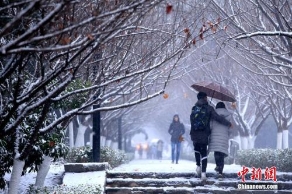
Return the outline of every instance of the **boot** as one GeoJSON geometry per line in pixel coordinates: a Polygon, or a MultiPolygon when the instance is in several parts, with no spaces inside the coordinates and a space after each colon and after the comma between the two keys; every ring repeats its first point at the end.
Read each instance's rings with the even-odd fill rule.
{"type": "Polygon", "coordinates": [[[205,182],[207,178],[206,177],[206,172],[202,172],[201,175],[201,179],[204,183],[205,182]]]}
{"type": "Polygon", "coordinates": [[[201,167],[199,166],[197,166],[196,171],[199,178],[201,175],[201,167]]]}

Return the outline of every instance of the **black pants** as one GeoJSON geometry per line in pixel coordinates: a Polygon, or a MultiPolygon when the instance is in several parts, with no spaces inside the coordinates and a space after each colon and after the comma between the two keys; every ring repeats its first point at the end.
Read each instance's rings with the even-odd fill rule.
{"type": "Polygon", "coordinates": [[[224,166],[224,160],[225,154],[221,152],[216,152],[215,150],[214,155],[214,156],[216,164],[219,174],[222,174],[224,166]]]}
{"type": "Polygon", "coordinates": [[[197,166],[201,166],[202,168],[202,172],[206,172],[207,164],[207,144],[193,143],[195,152],[196,164],[197,166]],[[202,167],[201,165],[202,162],[202,167]]]}

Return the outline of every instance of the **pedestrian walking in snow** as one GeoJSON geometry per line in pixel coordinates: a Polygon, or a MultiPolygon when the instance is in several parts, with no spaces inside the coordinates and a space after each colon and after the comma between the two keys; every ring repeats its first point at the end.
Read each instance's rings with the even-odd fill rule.
{"type": "MultiPolygon", "coordinates": [[[[209,153],[210,152],[214,152],[214,156],[216,164],[216,166],[215,171],[219,173],[218,175],[218,179],[222,181],[223,176],[224,160],[224,158],[228,156],[229,136],[230,138],[231,131],[229,127],[225,126],[214,120],[211,120],[211,125],[210,123],[211,131],[210,140],[208,148],[209,153]]],[[[216,106],[216,110],[215,110],[219,115],[224,117],[226,120],[230,121],[231,119],[231,114],[226,108],[224,103],[223,102],[219,102],[216,106]]]]}
{"type": "Polygon", "coordinates": [[[142,159],[143,153],[143,148],[141,142],[138,146],[138,150],[139,158],[142,159]]]}
{"type": "Polygon", "coordinates": [[[168,131],[171,136],[171,151],[172,163],[176,162],[177,165],[180,156],[181,142],[179,138],[185,133],[185,128],[183,124],[183,123],[180,122],[179,116],[180,115],[176,114],[173,116],[173,120],[172,123],[171,123],[168,131]]]}
{"type": "Polygon", "coordinates": [[[223,117],[217,114],[213,107],[208,104],[207,98],[207,94],[203,92],[199,92],[197,96],[198,100],[195,105],[192,109],[192,112],[190,116],[191,125],[191,129],[190,134],[193,144],[195,152],[196,163],[197,167],[196,169],[198,176],[201,176],[201,181],[206,181],[207,156],[207,148],[209,140],[209,136],[211,132],[210,127],[210,120],[215,120],[224,125],[230,127],[231,123],[223,117]]]}
{"type": "Polygon", "coordinates": [[[160,159],[161,161],[162,157],[163,145],[163,141],[161,140],[160,139],[157,143],[157,159],[160,159]]]}

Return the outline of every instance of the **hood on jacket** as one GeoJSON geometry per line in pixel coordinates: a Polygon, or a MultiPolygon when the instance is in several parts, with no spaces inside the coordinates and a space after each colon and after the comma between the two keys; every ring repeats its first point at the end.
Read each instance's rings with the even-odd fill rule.
{"type": "Polygon", "coordinates": [[[230,116],[232,114],[225,108],[219,108],[215,109],[218,114],[223,116],[226,117],[230,116]]]}
{"type": "Polygon", "coordinates": [[[177,117],[178,119],[178,123],[180,123],[180,119],[178,114],[175,114],[173,117],[173,121],[171,122],[175,123],[176,122],[174,118],[177,117]]]}

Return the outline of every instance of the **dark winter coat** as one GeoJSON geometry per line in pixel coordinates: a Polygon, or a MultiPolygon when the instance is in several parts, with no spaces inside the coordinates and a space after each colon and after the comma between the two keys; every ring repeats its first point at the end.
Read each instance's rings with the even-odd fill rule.
{"type": "Polygon", "coordinates": [[[207,114],[209,118],[208,125],[207,123],[207,128],[204,130],[191,130],[191,131],[190,135],[192,140],[194,143],[207,144],[209,143],[209,136],[211,133],[210,125],[210,121],[213,120],[217,121],[222,124],[226,126],[231,126],[231,123],[223,117],[217,114],[213,107],[209,105],[207,100],[205,99],[199,99],[195,105],[200,107],[205,106],[207,107],[207,114]]]}
{"type": "MultiPolygon", "coordinates": [[[[229,135],[231,132],[230,128],[221,124],[216,121],[211,121],[211,132],[209,146],[208,145],[209,152],[215,152],[215,151],[224,153],[226,157],[228,155],[229,137],[229,135]]],[[[218,114],[229,120],[231,119],[231,114],[227,109],[223,108],[219,108],[215,110],[218,114]]]]}
{"type": "Polygon", "coordinates": [[[178,115],[175,115],[174,114],[173,121],[170,125],[168,132],[171,136],[171,142],[176,143],[180,142],[179,139],[180,135],[183,135],[185,132],[185,128],[183,124],[178,120],[177,123],[174,119],[174,117],[177,116],[179,119],[178,115]]]}

